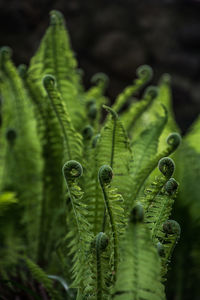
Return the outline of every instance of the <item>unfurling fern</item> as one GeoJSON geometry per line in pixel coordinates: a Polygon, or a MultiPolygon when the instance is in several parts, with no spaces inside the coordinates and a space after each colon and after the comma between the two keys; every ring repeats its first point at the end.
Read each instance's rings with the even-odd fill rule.
{"type": "MultiPolygon", "coordinates": [[[[0,95],[1,99],[0,156],[0,242],[0,276],[5,280],[18,279],[17,283],[22,283],[42,285],[46,292],[44,297],[52,299],[102,300],[106,299],[165,300],[164,285],[168,267],[174,247],[179,238],[180,230],[178,223],[169,219],[179,183],[173,177],[176,157],[170,158],[181,142],[181,138],[171,116],[169,80],[165,77],[158,86],[145,87],[152,77],[152,69],[145,65],[137,68],[137,78],[117,96],[115,103],[111,105],[105,94],[109,79],[104,73],[95,74],[91,81],[93,85],[85,92],[82,83],[82,72],[77,67],[77,63],[72,50],[62,14],[55,10],[50,13],[50,25],[46,32],[36,53],[31,60],[29,67],[22,65],[16,69],[11,59],[11,49],[4,46],[0,52],[0,95]],[[65,289],[66,295],[55,285],[55,280],[59,280],[65,289]],[[145,88],[141,100],[132,99],[138,95],[145,88]],[[102,118],[102,110],[108,111],[106,118],[102,118]],[[30,273],[20,263],[25,261],[30,273]]],[[[187,154],[195,148],[193,142],[188,139],[189,147],[187,154]]],[[[6,291],[2,291],[1,281],[0,292],[3,298],[10,297],[6,291]]],[[[178,177],[181,183],[189,179],[182,175],[178,177]]],[[[199,204],[194,199],[191,214],[199,204]]],[[[13,294],[13,284],[8,292],[13,294]]],[[[183,149],[180,156],[184,157],[183,149]]]]}

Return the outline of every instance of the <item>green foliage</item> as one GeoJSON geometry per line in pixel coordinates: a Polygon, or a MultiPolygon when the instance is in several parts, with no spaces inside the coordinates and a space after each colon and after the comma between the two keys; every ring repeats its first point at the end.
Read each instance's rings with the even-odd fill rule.
{"type": "MultiPolygon", "coordinates": [[[[49,299],[110,299],[161,300],[165,298],[166,275],[174,248],[180,236],[180,228],[177,222],[169,219],[176,196],[175,206],[192,220],[192,228],[199,228],[199,187],[198,182],[200,149],[197,142],[200,132],[199,119],[195,124],[172,159],[168,157],[177,149],[181,141],[172,113],[169,76],[164,75],[158,87],[150,86],[146,88],[140,101],[131,99],[149,82],[153,74],[150,66],[140,66],[137,71],[137,79],[118,96],[111,108],[108,99],[104,94],[108,83],[108,77],[100,72],[92,78],[92,87],[85,92],[82,82],[81,73],[77,68],[77,63],[72,50],[62,14],[53,10],[50,14],[50,24],[36,53],[33,57],[28,68],[22,65],[17,70],[11,59],[11,50],[7,47],[2,48],[0,54],[0,94],[1,98],[0,157],[0,242],[0,276],[6,280],[14,278],[20,273],[18,285],[26,283],[33,279],[46,290],[49,299]],[[179,183],[172,177],[176,163],[177,169],[175,174],[180,184],[180,193],[178,194],[179,183]],[[108,115],[102,123],[102,108],[108,111],[108,115]],[[27,270],[20,265],[25,261],[27,270]],[[56,280],[62,284],[56,286],[56,280]]],[[[197,242],[191,248],[193,263],[199,266],[199,246],[197,242]]],[[[183,280],[179,277],[179,291],[183,280]]],[[[195,275],[198,278],[197,268],[193,268],[195,275]]]]}

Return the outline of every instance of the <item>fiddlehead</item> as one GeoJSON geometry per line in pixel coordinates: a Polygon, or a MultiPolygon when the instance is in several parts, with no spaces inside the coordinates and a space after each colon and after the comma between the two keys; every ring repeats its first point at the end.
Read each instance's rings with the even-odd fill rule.
{"type": "Polygon", "coordinates": [[[174,178],[170,178],[167,182],[164,187],[166,192],[170,195],[172,195],[176,192],[178,188],[178,184],[176,180],[174,178]]]}
{"type": "Polygon", "coordinates": [[[110,183],[113,177],[113,172],[111,167],[107,165],[105,165],[101,167],[99,171],[99,178],[100,184],[102,187],[103,189],[104,185],[105,185],[110,183]]]}
{"type": "Polygon", "coordinates": [[[101,86],[101,89],[105,90],[107,87],[109,83],[109,78],[105,73],[99,72],[92,76],[91,81],[91,83],[96,84],[101,86]]]}
{"type": "Polygon", "coordinates": [[[163,231],[167,234],[172,234],[177,235],[178,239],[180,235],[181,230],[180,227],[180,225],[174,220],[167,220],[163,225],[163,231]]]}
{"type": "Polygon", "coordinates": [[[139,66],[136,71],[136,73],[140,80],[144,81],[145,83],[149,82],[152,78],[153,76],[153,72],[152,68],[148,65],[141,65],[143,66],[139,66]]]}
{"type": "Polygon", "coordinates": [[[50,90],[53,86],[54,88],[56,84],[56,80],[54,76],[49,74],[47,75],[45,75],[43,79],[43,84],[45,88],[45,89],[50,90]]]}
{"type": "Polygon", "coordinates": [[[173,175],[175,167],[175,165],[172,159],[168,157],[164,157],[159,160],[158,167],[161,173],[168,179],[173,175]]]}
{"type": "Polygon", "coordinates": [[[69,160],[71,161],[66,162],[63,167],[63,174],[65,178],[66,182],[71,181],[73,181],[78,178],[82,176],[83,172],[83,171],[82,167],[80,163],[74,160],[69,160]]]}
{"type": "Polygon", "coordinates": [[[167,141],[168,144],[170,148],[170,154],[176,150],[180,144],[181,142],[181,137],[179,133],[173,132],[175,133],[172,133],[168,136],[167,141]]]}

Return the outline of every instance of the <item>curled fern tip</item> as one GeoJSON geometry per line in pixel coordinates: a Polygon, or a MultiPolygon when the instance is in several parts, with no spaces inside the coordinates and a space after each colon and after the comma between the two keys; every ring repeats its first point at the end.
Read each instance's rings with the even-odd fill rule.
{"type": "Polygon", "coordinates": [[[6,59],[11,58],[12,54],[12,49],[8,46],[4,46],[0,48],[0,54],[3,59],[6,59]]]}
{"type": "Polygon", "coordinates": [[[105,184],[109,184],[111,181],[113,176],[113,172],[111,167],[107,165],[103,165],[99,170],[99,176],[100,182],[101,182],[105,184]]]}
{"type": "Polygon", "coordinates": [[[49,75],[45,75],[43,78],[43,84],[45,88],[48,88],[50,85],[55,86],[56,80],[54,76],[47,74],[49,75]]]}
{"type": "Polygon", "coordinates": [[[160,171],[166,178],[170,178],[173,174],[175,169],[175,165],[173,160],[171,158],[167,157],[164,157],[159,160],[158,167],[160,171]]]}
{"type": "Polygon", "coordinates": [[[139,66],[136,71],[136,73],[139,78],[143,78],[148,81],[152,79],[153,75],[153,71],[151,67],[148,65],[141,65],[143,66],[139,66]]]}
{"type": "Polygon", "coordinates": [[[180,235],[181,229],[179,223],[174,220],[170,220],[166,221],[163,225],[163,231],[168,234],[176,234],[180,235]]]}
{"type": "Polygon", "coordinates": [[[63,167],[63,174],[66,179],[74,179],[79,177],[82,176],[83,172],[83,169],[80,163],[74,160],[69,160],[71,161],[66,162],[63,167]]]}
{"type": "Polygon", "coordinates": [[[180,134],[175,132],[176,133],[172,133],[168,136],[167,141],[167,143],[171,146],[173,151],[177,149],[177,148],[180,144],[181,142],[181,138],[180,134]]]}
{"type": "Polygon", "coordinates": [[[173,195],[176,191],[178,187],[178,183],[177,182],[174,178],[170,178],[165,185],[165,189],[166,191],[169,195],[173,195]]]}

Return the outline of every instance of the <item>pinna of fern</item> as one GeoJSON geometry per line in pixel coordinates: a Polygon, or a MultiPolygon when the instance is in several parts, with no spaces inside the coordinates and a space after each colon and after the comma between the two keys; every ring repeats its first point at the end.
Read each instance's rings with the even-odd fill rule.
{"type": "MultiPolygon", "coordinates": [[[[62,277],[69,284],[75,299],[164,299],[164,285],[167,269],[171,255],[180,233],[177,223],[169,219],[178,184],[173,177],[174,163],[169,157],[180,144],[181,138],[175,131],[163,138],[163,133],[168,125],[169,111],[159,87],[147,87],[140,101],[131,103],[131,98],[147,85],[153,74],[149,66],[138,67],[136,80],[117,97],[116,102],[110,107],[104,93],[108,81],[106,76],[101,74],[93,78],[94,84],[88,91],[84,90],[64,22],[62,14],[53,10],[50,15],[50,24],[41,43],[28,68],[18,72],[11,59],[10,50],[2,48],[0,60],[1,72],[0,90],[3,100],[1,105],[2,121],[0,136],[1,150],[0,169],[2,197],[9,193],[16,195],[18,207],[14,213],[11,209],[3,211],[3,220],[9,219],[9,224],[3,224],[0,233],[3,243],[0,253],[9,263],[1,263],[3,276],[9,276],[7,266],[14,265],[13,270],[19,268],[20,258],[24,260],[33,277],[42,283],[51,297],[62,300],[63,291],[59,290],[54,293],[52,282],[48,277],[49,273],[62,277]],[[5,254],[5,249],[14,249],[16,259],[12,262],[5,254]],[[109,113],[101,124],[102,108],[109,113]],[[157,164],[161,174],[155,178],[154,174],[157,164]],[[15,236],[12,242],[19,246],[14,248],[10,241],[15,236]],[[129,103],[128,110],[121,111],[129,103]],[[149,120],[141,125],[144,118],[149,120]]],[[[12,201],[7,198],[7,206],[12,207],[12,201]]]]}

